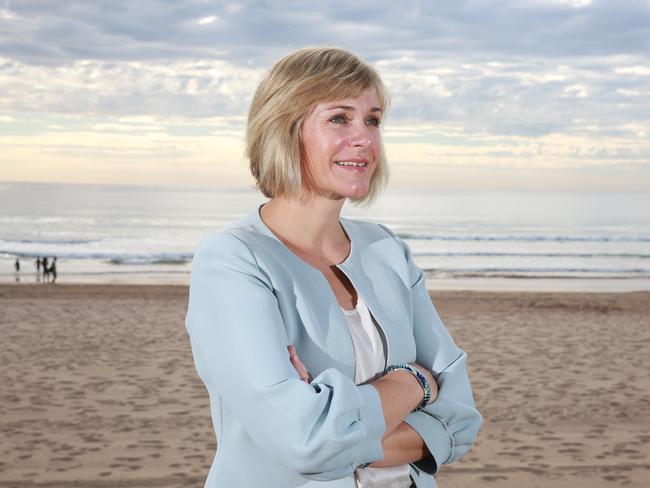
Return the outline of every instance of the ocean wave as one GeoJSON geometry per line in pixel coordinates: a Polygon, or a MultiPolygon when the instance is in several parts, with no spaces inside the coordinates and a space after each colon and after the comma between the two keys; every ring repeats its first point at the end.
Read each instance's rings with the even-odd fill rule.
{"type": "Polygon", "coordinates": [[[189,254],[167,254],[145,255],[134,255],[114,257],[107,260],[110,264],[119,265],[178,265],[185,264],[191,261],[193,255],[188,253],[189,254]]]}
{"type": "Polygon", "coordinates": [[[0,243],[13,244],[40,244],[53,245],[51,244],[60,245],[80,245],[101,242],[101,239],[22,239],[0,238],[0,243]]]}
{"type": "Polygon", "coordinates": [[[193,253],[155,253],[151,254],[137,253],[120,253],[98,252],[78,253],[80,252],[40,252],[36,253],[28,252],[16,252],[13,250],[6,250],[0,249],[0,257],[8,258],[35,259],[42,256],[51,257],[55,256],[59,259],[92,260],[98,260],[107,262],[116,265],[157,265],[184,264],[190,262],[193,256],[193,253]]]}
{"type": "Polygon", "coordinates": [[[418,257],[426,256],[449,257],[540,257],[556,258],[558,257],[577,258],[631,258],[646,259],[650,258],[650,254],[638,253],[550,253],[522,252],[524,253],[514,252],[443,252],[424,251],[420,252],[413,252],[412,255],[418,257]]]}
{"type": "Polygon", "coordinates": [[[428,278],[433,279],[454,279],[469,278],[492,279],[502,278],[509,279],[531,280],[540,279],[538,280],[555,279],[589,279],[618,280],[622,281],[627,280],[650,279],[650,277],[645,276],[627,275],[582,275],[560,274],[527,274],[505,273],[492,273],[488,274],[478,273],[452,273],[448,274],[429,274],[428,278]]]}
{"type": "Polygon", "coordinates": [[[547,241],[556,242],[650,242],[650,236],[577,236],[555,235],[450,235],[426,235],[420,234],[398,233],[397,235],[402,239],[406,240],[463,241],[523,241],[534,242],[538,241],[543,242],[547,241]]]}
{"type": "MultiPolygon", "coordinates": [[[[189,275],[189,270],[179,269],[164,269],[160,270],[152,269],[130,269],[103,270],[91,270],[87,271],[77,270],[66,270],[63,274],[64,274],[66,278],[79,276],[92,277],[90,276],[115,275],[124,275],[122,276],[139,275],[189,275]]],[[[0,277],[9,277],[14,278],[17,274],[14,272],[0,272],[0,277]]],[[[59,272],[60,276],[62,273],[59,272]]]]}
{"type": "Polygon", "coordinates": [[[466,268],[437,267],[431,268],[421,268],[426,272],[430,273],[434,275],[442,273],[454,274],[455,276],[471,274],[479,276],[491,275],[495,273],[520,274],[527,273],[534,273],[545,276],[551,273],[566,273],[573,274],[577,273],[598,274],[613,274],[646,275],[650,278],[650,268],[646,269],[640,268],[589,268],[567,267],[488,267],[466,268]]]}

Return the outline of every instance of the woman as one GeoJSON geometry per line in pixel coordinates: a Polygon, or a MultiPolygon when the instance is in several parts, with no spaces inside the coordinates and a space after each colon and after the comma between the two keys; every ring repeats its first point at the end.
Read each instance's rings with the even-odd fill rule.
{"type": "Polygon", "coordinates": [[[369,205],[387,183],[388,173],[379,126],[388,104],[386,90],[374,69],[350,53],[334,48],[306,48],[280,59],[260,84],[250,107],[247,131],[247,155],[258,187],[271,200],[246,216],[204,239],[196,251],[192,267],[187,324],[197,371],[208,388],[218,449],[206,483],[207,487],[285,488],[289,487],[362,488],[436,487],[433,475],[440,465],[457,459],[470,449],[482,420],[475,408],[465,366],[466,354],[456,347],[433,307],[425,285],[424,273],[414,264],[408,246],[383,225],[341,218],[339,213],[346,199],[369,205]]]}

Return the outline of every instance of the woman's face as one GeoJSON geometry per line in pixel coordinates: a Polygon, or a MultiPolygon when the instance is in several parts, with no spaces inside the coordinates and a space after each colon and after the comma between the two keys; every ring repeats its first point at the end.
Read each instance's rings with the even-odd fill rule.
{"type": "Polygon", "coordinates": [[[306,161],[302,162],[308,165],[312,185],[318,193],[331,198],[347,197],[352,198],[361,198],[367,194],[372,176],[377,166],[381,149],[381,135],[379,127],[382,115],[375,89],[360,96],[317,104],[313,110],[305,117],[302,127],[302,139],[306,161]]]}

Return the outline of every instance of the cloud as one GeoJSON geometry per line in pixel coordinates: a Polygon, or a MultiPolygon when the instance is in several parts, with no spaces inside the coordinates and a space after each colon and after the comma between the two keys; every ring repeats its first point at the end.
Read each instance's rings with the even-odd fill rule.
{"type": "MultiPolygon", "coordinates": [[[[72,132],[98,146],[98,158],[115,156],[102,141],[109,141],[135,158],[128,135],[147,138],[153,144],[139,146],[153,160],[160,156],[156,142],[178,158],[205,153],[188,151],[185,137],[198,137],[190,146],[200,147],[221,131],[229,137],[243,134],[245,114],[258,81],[276,59],[295,48],[317,44],[339,45],[360,54],[378,69],[392,94],[392,106],[385,130],[397,162],[417,161],[430,164],[554,165],[648,164],[650,113],[650,4],[645,0],[598,1],[582,0],[524,0],[432,2],[379,0],[371,3],[342,0],[306,5],[298,0],[222,2],[199,0],[88,1],[44,2],[36,0],[6,1],[0,4],[0,122],[6,135],[37,138],[31,142],[51,147],[48,138],[58,131],[64,140],[73,140],[72,132]]],[[[86,145],[75,154],[91,155],[86,145]]]]}
{"type": "Polygon", "coordinates": [[[626,67],[622,67],[615,70],[617,74],[625,75],[646,76],[650,76],[650,66],[630,66],[626,67]]]}
{"type": "Polygon", "coordinates": [[[44,111],[59,113],[77,113],[117,115],[136,114],[154,114],[162,116],[181,115],[199,117],[239,114],[243,113],[263,70],[235,67],[226,61],[210,60],[206,61],[138,62],[111,62],[90,60],[76,61],[57,67],[26,64],[6,59],[0,59],[0,110],[21,112],[44,111]]]}
{"type": "Polygon", "coordinates": [[[0,55],[31,64],[57,65],[79,59],[148,61],[166,59],[220,59],[239,65],[267,65],[288,48],[308,44],[336,44],[358,49],[360,53],[372,60],[397,57],[401,53],[417,53],[435,56],[461,55],[475,59],[505,55],[562,56],[629,54],[646,55],[650,20],[650,8],[645,0],[631,0],[590,2],[585,0],[523,0],[431,2],[412,0],[403,2],[377,1],[370,4],[338,0],[307,6],[297,0],[232,2],[147,0],[138,2],[99,0],[91,2],[72,0],[62,3],[25,0],[7,3],[0,13],[0,55]]]}

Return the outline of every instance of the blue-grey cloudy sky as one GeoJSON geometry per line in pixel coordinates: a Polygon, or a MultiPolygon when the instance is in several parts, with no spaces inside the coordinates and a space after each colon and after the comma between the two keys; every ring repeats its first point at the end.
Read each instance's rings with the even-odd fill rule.
{"type": "Polygon", "coordinates": [[[245,113],[257,82],[274,61],[291,50],[308,45],[336,45],[352,50],[376,66],[392,94],[392,107],[383,133],[396,186],[429,186],[433,188],[545,188],[595,190],[650,190],[650,0],[549,0],[349,1],[312,2],[287,0],[230,2],[196,0],[0,1],[0,180],[78,181],[171,184],[248,185],[252,181],[242,156],[245,113]]]}

